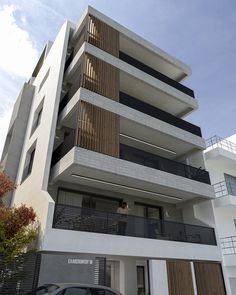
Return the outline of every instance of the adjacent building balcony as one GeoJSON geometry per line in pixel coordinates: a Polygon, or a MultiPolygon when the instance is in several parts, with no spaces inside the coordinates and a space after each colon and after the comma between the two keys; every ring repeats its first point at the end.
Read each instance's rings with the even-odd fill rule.
{"type": "Polygon", "coordinates": [[[228,181],[222,181],[213,185],[216,197],[217,198],[225,196],[231,195],[236,197],[236,183],[235,183],[228,181]]]}
{"type": "Polygon", "coordinates": [[[82,231],[114,235],[118,235],[143,238],[166,240],[201,244],[208,245],[216,245],[215,233],[213,228],[168,221],[129,215],[127,216],[115,213],[96,210],[89,208],[85,208],[61,204],[56,204],[54,214],[53,228],[78,231],[82,231]]]}
{"type": "Polygon", "coordinates": [[[236,265],[236,236],[228,236],[220,239],[222,253],[225,266],[229,266],[228,267],[236,265]]]}
{"type": "Polygon", "coordinates": [[[235,255],[236,253],[236,236],[227,236],[229,237],[224,237],[220,239],[222,252],[223,255],[235,255]]]}
{"type": "Polygon", "coordinates": [[[205,153],[205,157],[209,166],[213,165],[217,165],[222,168],[220,169],[223,171],[227,171],[228,169],[235,170],[236,168],[236,145],[235,143],[230,141],[230,140],[225,139],[218,136],[214,136],[205,141],[206,142],[207,148],[204,153],[205,153]]]}
{"type": "Polygon", "coordinates": [[[236,206],[236,183],[228,180],[226,181],[222,181],[215,184],[213,186],[215,193],[216,198],[214,202],[215,203],[215,207],[222,207],[227,208],[230,210],[235,210],[236,206]]]}
{"type": "Polygon", "coordinates": [[[236,144],[230,141],[216,135],[206,140],[207,150],[218,148],[223,149],[232,153],[236,154],[236,144]]]}

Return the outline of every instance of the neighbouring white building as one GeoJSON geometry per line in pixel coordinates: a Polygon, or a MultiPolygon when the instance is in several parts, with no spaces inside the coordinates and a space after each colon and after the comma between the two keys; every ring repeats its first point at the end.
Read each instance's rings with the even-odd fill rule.
{"type": "Polygon", "coordinates": [[[226,294],[221,265],[222,261],[218,238],[215,234],[215,223],[212,202],[214,192],[204,163],[203,152],[206,146],[199,127],[186,121],[182,118],[199,107],[193,91],[180,82],[192,73],[188,66],[96,10],[89,6],[77,25],[67,22],[63,25],[54,42],[47,44],[29,81],[25,83],[15,105],[1,161],[6,171],[19,184],[16,192],[5,200],[8,204],[27,204],[36,210],[41,225],[38,249],[41,256],[41,263],[38,284],[58,281],[100,283],[110,286],[126,295],[176,295],[222,295],[226,294]],[[117,209],[124,200],[130,206],[128,215],[117,214],[117,209]]]}
{"type": "Polygon", "coordinates": [[[214,201],[214,211],[218,233],[222,250],[223,258],[223,262],[225,270],[225,277],[229,282],[231,289],[231,294],[236,295],[236,134],[225,139],[218,136],[215,136],[207,140],[207,148],[205,152],[206,167],[210,173],[211,182],[214,188],[216,197],[214,201]]]}

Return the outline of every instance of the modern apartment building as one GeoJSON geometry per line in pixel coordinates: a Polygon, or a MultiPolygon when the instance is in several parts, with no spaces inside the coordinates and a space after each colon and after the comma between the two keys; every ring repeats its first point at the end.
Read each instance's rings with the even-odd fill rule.
{"type": "Polygon", "coordinates": [[[10,176],[16,180],[18,187],[11,202],[10,197],[6,202],[17,204],[24,203],[35,208],[40,222],[40,235],[37,247],[42,256],[38,284],[58,281],[99,283],[108,285],[127,295],[165,295],[169,294],[196,295],[226,294],[222,272],[219,242],[214,230],[215,224],[212,202],[214,191],[210,184],[209,174],[204,169],[203,151],[206,146],[199,127],[186,121],[182,118],[199,107],[193,91],[179,82],[191,74],[190,68],[183,63],[91,7],[88,7],[77,26],[67,21],[62,27],[54,42],[47,44],[29,81],[23,87],[14,109],[2,158],[2,164],[10,176]],[[118,214],[117,209],[122,201],[127,202],[129,207],[128,215],[118,214]]]}
{"type": "Polygon", "coordinates": [[[207,148],[205,152],[206,166],[210,173],[210,177],[215,191],[216,198],[214,201],[214,213],[223,256],[223,262],[225,269],[225,274],[231,288],[231,295],[236,294],[236,134],[230,137],[225,139],[215,136],[207,140],[207,148]]]}

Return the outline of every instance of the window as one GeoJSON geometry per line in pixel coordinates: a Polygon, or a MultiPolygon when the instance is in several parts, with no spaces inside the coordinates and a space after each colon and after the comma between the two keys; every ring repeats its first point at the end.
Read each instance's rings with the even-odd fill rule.
{"type": "Polygon", "coordinates": [[[63,295],[86,295],[87,293],[87,288],[83,288],[71,287],[72,288],[67,288],[64,293],[63,295]]]}
{"type": "Polygon", "coordinates": [[[236,177],[231,175],[225,174],[224,173],[226,185],[228,193],[229,194],[235,196],[236,196],[236,177]]]}
{"type": "Polygon", "coordinates": [[[42,82],[40,83],[38,92],[40,92],[40,91],[47,79],[49,75],[50,69],[51,68],[49,68],[44,77],[42,80],[42,82]]]}
{"type": "Polygon", "coordinates": [[[25,165],[24,172],[23,170],[22,182],[30,175],[32,170],[33,164],[35,153],[35,144],[34,147],[28,152],[27,153],[25,165]]]}
{"type": "Polygon", "coordinates": [[[32,135],[39,125],[41,121],[42,112],[43,108],[41,106],[41,109],[37,112],[36,110],[34,117],[34,122],[32,128],[31,135],[32,135]]]}

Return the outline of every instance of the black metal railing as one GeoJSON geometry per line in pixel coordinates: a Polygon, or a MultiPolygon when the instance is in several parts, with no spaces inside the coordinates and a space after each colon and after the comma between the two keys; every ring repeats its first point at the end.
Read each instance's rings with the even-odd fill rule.
{"type": "Polygon", "coordinates": [[[187,131],[191,133],[201,137],[202,136],[200,127],[197,126],[192,124],[166,112],[155,107],[140,100],[125,93],[121,92],[120,91],[119,102],[127,106],[158,119],[159,119],[170,124],[187,131]]]}
{"type": "Polygon", "coordinates": [[[163,171],[177,175],[194,180],[205,183],[210,184],[210,179],[209,174],[205,169],[197,168],[178,162],[156,155],[122,144],[120,146],[120,158],[129,161],[142,165],[163,171]]]}
{"type": "Polygon", "coordinates": [[[54,213],[53,228],[82,231],[127,236],[145,238],[166,240],[212,245],[216,245],[215,233],[213,228],[187,224],[157,219],[152,219],[129,215],[125,216],[121,214],[96,210],[89,208],[84,208],[68,205],[60,204],[56,204],[54,213]]]}
{"type": "Polygon", "coordinates": [[[213,185],[216,197],[220,197],[228,195],[231,195],[236,196],[236,183],[234,183],[230,181],[222,181],[213,185]]]}
{"type": "Polygon", "coordinates": [[[125,53],[121,51],[119,53],[119,58],[124,61],[137,68],[152,76],[169,85],[194,98],[194,93],[191,89],[168,77],[156,70],[148,66],[134,58],[125,53]]]}
{"type": "Polygon", "coordinates": [[[216,135],[206,140],[206,144],[208,148],[214,148],[219,147],[233,153],[236,153],[236,144],[223,138],[216,135]]]}
{"type": "Polygon", "coordinates": [[[236,254],[236,236],[227,236],[229,237],[225,237],[220,239],[221,245],[221,247],[223,255],[227,255],[236,254]]]}

